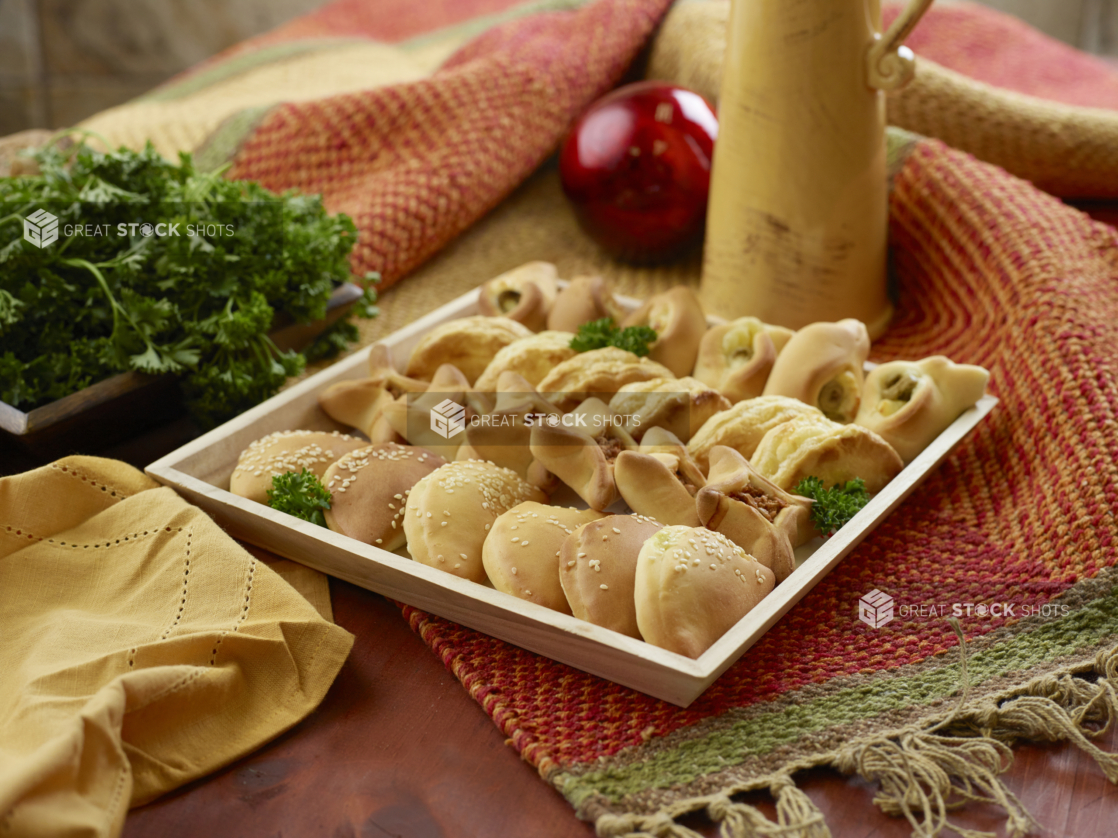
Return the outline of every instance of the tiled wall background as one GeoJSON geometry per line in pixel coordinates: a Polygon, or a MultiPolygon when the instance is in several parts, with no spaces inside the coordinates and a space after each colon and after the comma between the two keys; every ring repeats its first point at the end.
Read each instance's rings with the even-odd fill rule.
{"type": "MultiPolygon", "coordinates": [[[[50,128],[69,126],[94,113],[137,96],[185,68],[248,37],[270,29],[325,2],[321,0],[0,0],[0,136],[31,127],[50,128]]],[[[987,5],[1012,13],[1065,42],[1099,54],[1118,54],[1118,0],[985,0],[987,5]]]]}

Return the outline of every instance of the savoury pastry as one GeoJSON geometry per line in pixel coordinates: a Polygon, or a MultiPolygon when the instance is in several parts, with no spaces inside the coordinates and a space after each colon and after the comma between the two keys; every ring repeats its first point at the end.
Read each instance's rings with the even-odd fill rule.
{"type": "Polygon", "coordinates": [[[661,530],[646,541],[638,556],[634,590],[636,617],[641,636],[647,643],[696,659],[759,603],[774,587],[774,574],[723,535],[700,527],[670,526],[661,530]]]}
{"type": "Polygon", "coordinates": [[[520,598],[566,614],[573,613],[560,582],[560,550],[567,537],[579,527],[604,516],[599,512],[551,506],[530,501],[517,505],[497,518],[484,541],[482,556],[485,572],[496,589],[520,598]]]}
{"type": "Polygon", "coordinates": [[[866,326],[856,319],[848,318],[835,323],[821,322],[807,325],[795,333],[778,355],[763,391],[763,395],[781,395],[795,398],[818,408],[831,420],[844,423],[852,422],[859,408],[864,377],[864,365],[869,353],[870,341],[866,326]]]}
{"type": "Polygon", "coordinates": [[[478,378],[500,350],[515,341],[533,335],[527,327],[515,321],[503,318],[478,315],[455,319],[437,326],[425,335],[415,347],[407,364],[406,374],[411,377],[429,380],[440,366],[450,363],[460,369],[471,385],[478,378]]]}
{"type": "Polygon", "coordinates": [[[820,477],[825,488],[862,477],[869,493],[876,494],[905,466],[894,449],[877,434],[857,424],[844,425],[826,420],[822,421],[800,418],[778,425],[766,433],[750,460],[755,469],[782,489],[791,492],[806,476],[820,477]]]}
{"type": "Polygon", "coordinates": [[[272,478],[287,472],[301,472],[304,468],[321,478],[330,464],[348,452],[369,445],[368,441],[338,432],[297,430],[273,433],[253,442],[241,453],[230,479],[230,493],[267,505],[267,491],[273,488],[272,478]]]}
{"type": "Polygon", "coordinates": [[[437,370],[427,391],[423,393],[404,394],[383,409],[383,416],[390,427],[411,444],[424,447],[449,461],[455,459],[457,450],[465,439],[464,429],[474,412],[467,410],[469,385],[463,373],[451,364],[445,364],[437,370]]]}
{"type": "Polygon", "coordinates": [[[650,326],[657,334],[656,340],[649,345],[649,357],[671,370],[674,376],[688,376],[694,367],[703,336],[707,329],[707,322],[700,303],[694,291],[688,286],[678,285],[665,292],[653,296],[635,311],[621,321],[621,327],[640,326],[650,326]]]}
{"type": "Polygon", "coordinates": [[[701,487],[705,481],[705,473],[690,454],[686,445],[672,433],[661,427],[653,427],[646,432],[642,438],[639,448],[640,453],[660,455],[670,455],[676,461],[678,470],[682,481],[695,487],[701,487]]]}
{"type": "Polygon", "coordinates": [[[493,391],[501,374],[507,372],[515,372],[528,381],[534,389],[554,367],[577,354],[569,345],[575,335],[569,332],[543,331],[538,334],[515,341],[499,351],[475,382],[475,389],[482,391],[493,391]]]}
{"type": "Polygon", "coordinates": [[[352,450],[330,465],[323,476],[323,483],[332,495],[331,507],[324,511],[325,522],[331,530],[388,551],[396,550],[405,544],[403,521],[408,496],[412,488],[419,480],[446,463],[442,458],[420,447],[399,445],[389,442],[352,450]]]}
{"type": "Polygon", "coordinates": [[[483,459],[514,471],[523,478],[547,492],[557,489],[559,481],[533,456],[530,447],[532,426],[547,416],[560,416],[558,409],[541,397],[523,377],[513,372],[503,372],[499,378],[494,408],[491,412],[479,416],[467,426],[464,441],[458,449],[456,459],[483,459]]]}
{"type": "Polygon", "coordinates": [[[601,400],[591,397],[565,416],[533,425],[530,437],[530,452],[540,464],[571,488],[593,509],[604,510],[614,503],[619,496],[614,477],[614,463],[621,450],[636,450],[637,445],[619,420],[601,400]]]}
{"type": "Polygon", "coordinates": [[[634,438],[639,439],[652,427],[661,427],[685,442],[715,414],[732,406],[727,399],[711,387],[692,377],[658,378],[623,385],[610,400],[610,407],[616,413],[629,417],[626,426],[634,438]]]}
{"type": "Polygon", "coordinates": [[[636,615],[634,592],[637,558],[643,544],[663,527],[661,523],[641,515],[612,515],[581,526],[566,538],[561,547],[559,559],[560,580],[574,617],[634,638],[640,638],[636,615]]]}
{"type": "Polygon", "coordinates": [[[558,293],[557,272],[554,264],[534,260],[504,273],[482,284],[478,296],[478,310],[484,316],[503,316],[522,324],[535,333],[546,329],[547,319],[558,293]]]}
{"type": "Polygon", "coordinates": [[[583,276],[572,279],[565,288],[559,292],[547,320],[547,329],[576,333],[580,326],[589,322],[608,317],[619,323],[624,317],[626,312],[615,299],[607,282],[601,276],[583,276]]]}
{"type": "Polygon", "coordinates": [[[547,502],[547,495],[523,480],[514,472],[483,461],[471,460],[447,463],[417,482],[409,495],[404,524],[408,550],[414,560],[475,582],[483,582],[486,578],[482,560],[483,542],[498,516],[524,501],[547,502]]]}
{"type": "Polygon", "coordinates": [[[917,362],[895,361],[882,364],[867,374],[861,405],[854,422],[877,433],[894,448],[907,465],[965,410],[973,405],[983,396],[990,373],[982,367],[956,364],[944,356],[933,356],[917,362]]]}
{"type": "Polygon", "coordinates": [[[794,333],[791,329],[767,324],[754,317],[744,317],[710,329],[703,336],[693,374],[695,378],[716,389],[732,403],[762,395],[767,380],[778,355],[794,333]]]}
{"type": "Polygon", "coordinates": [[[786,492],[762,476],[734,449],[716,445],[710,456],[710,480],[698,492],[694,501],[702,526],[723,534],[772,571],[779,584],[795,570],[794,547],[809,540],[813,534],[811,515],[812,501],[786,492]]]}
{"type": "Polygon", "coordinates": [[[336,422],[361,430],[372,442],[403,441],[386,422],[383,416],[384,408],[398,397],[406,393],[426,391],[429,383],[402,375],[396,370],[388,346],[376,343],[369,349],[368,362],[369,374],[367,378],[334,383],[321,391],[318,397],[319,406],[336,422]]]}
{"type": "Polygon", "coordinates": [[[823,412],[796,399],[783,396],[764,396],[739,402],[727,410],[717,413],[706,422],[688,442],[688,450],[705,474],[708,469],[709,451],[716,445],[724,445],[733,448],[747,458],[751,457],[764,435],[772,428],[793,418],[814,418],[824,422],[823,412]]]}
{"type": "Polygon", "coordinates": [[[617,457],[614,468],[614,478],[620,495],[634,512],[652,517],[666,525],[698,526],[700,522],[695,503],[695,495],[701,485],[692,484],[681,472],[679,458],[669,454],[652,454],[635,451],[622,451],[617,457]]]}
{"type": "Polygon", "coordinates": [[[339,423],[359,430],[373,442],[404,441],[388,424],[384,417],[384,409],[397,398],[382,382],[372,378],[338,382],[329,386],[318,394],[318,404],[326,414],[339,423]]]}
{"type": "Polygon", "coordinates": [[[670,378],[675,376],[667,368],[647,358],[641,358],[630,352],[614,347],[607,347],[580,353],[556,366],[538,385],[538,391],[563,410],[570,410],[589,396],[611,396],[626,384],[658,378],[670,378]]]}

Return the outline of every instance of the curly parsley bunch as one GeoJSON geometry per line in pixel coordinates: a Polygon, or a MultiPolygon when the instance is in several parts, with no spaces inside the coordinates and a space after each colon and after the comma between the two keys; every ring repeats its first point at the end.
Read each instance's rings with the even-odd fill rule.
{"type": "MultiPolygon", "coordinates": [[[[188,154],[171,164],[149,144],[143,151],[120,150],[104,153],[81,144],[65,149],[53,144],[36,153],[39,175],[0,180],[0,400],[26,411],[128,370],[179,375],[187,407],[199,424],[212,427],[275,393],[287,377],[303,370],[304,355],[279,350],[267,335],[278,312],[304,324],[323,317],[334,287],[350,277],[348,258],[356,239],[356,228],[348,216],[327,214],[317,196],[277,195],[252,182],[223,180],[218,173],[197,172],[188,154]],[[40,247],[25,238],[25,219],[42,209],[57,218],[58,240],[40,247]]],[[[355,334],[351,323],[326,339],[333,349],[355,334]]],[[[366,315],[374,314],[370,289],[361,308],[366,315]]]]}

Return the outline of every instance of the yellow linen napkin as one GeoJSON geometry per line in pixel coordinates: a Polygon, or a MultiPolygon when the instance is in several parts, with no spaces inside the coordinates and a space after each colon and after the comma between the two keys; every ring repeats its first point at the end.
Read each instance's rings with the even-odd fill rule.
{"type": "Polygon", "coordinates": [[[201,511],[124,463],[89,457],[71,457],[21,475],[0,479],[0,835],[118,835],[129,805],[139,805],[234,760],[295,724],[319,704],[350,650],[353,636],[322,618],[312,605],[261,561],[241,548],[201,511]]]}

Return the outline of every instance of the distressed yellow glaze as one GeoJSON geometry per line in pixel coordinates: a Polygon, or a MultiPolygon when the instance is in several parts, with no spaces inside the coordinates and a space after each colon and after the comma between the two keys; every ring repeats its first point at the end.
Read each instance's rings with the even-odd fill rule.
{"type": "Polygon", "coordinates": [[[794,329],[816,321],[853,317],[865,322],[873,338],[884,331],[892,315],[885,279],[887,214],[884,89],[902,86],[911,76],[912,54],[899,44],[932,0],[914,0],[884,36],[880,32],[880,0],[733,0],[719,109],[720,129],[714,155],[701,292],[705,308],[728,317],[752,316],[794,329]]]}

